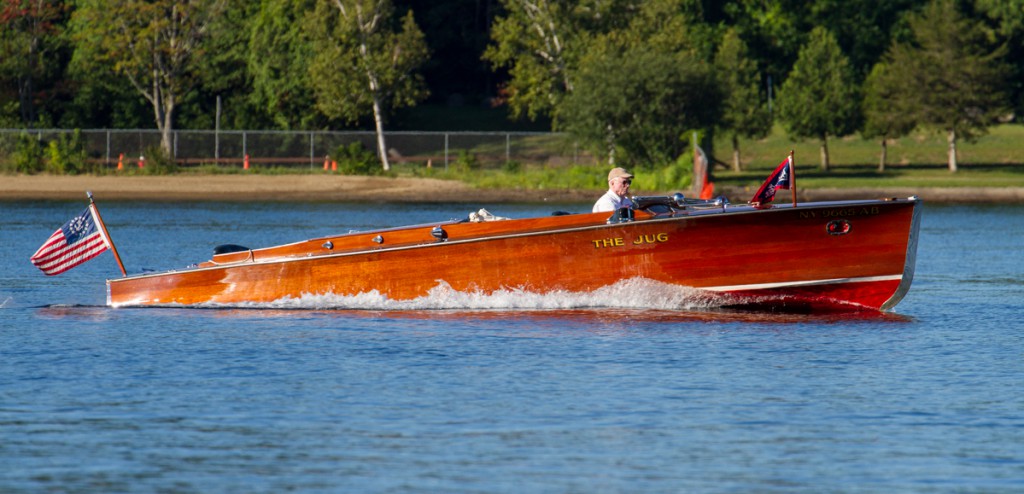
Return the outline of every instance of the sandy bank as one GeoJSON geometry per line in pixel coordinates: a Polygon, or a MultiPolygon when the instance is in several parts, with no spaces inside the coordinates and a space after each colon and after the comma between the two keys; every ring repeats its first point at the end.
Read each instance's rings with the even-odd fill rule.
{"type": "MultiPolygon", "coordinates": [[[[108,201],[131,200],[164,201],[290,201],[456,202],[475,203],[490,202],[584,202],[595,200],[601,191],[477,189],[460,182],[425,178],[396,178],[324,175],[96,176],[0,175],[0,200],[84,200],[86,191],[92,191],[98,200],[108,201]]],[[[800,189],[800,201],[855,199],[918,196],[930,203],[1024,203],[1024,188],[884,188],[880,189],[800,189]]],[[[754,190],[726,189],[719,191],[736,203],[745,202],[754,190]]],[[[789,200],[788,192],[783,191],[782,201],[789,200]]],[[[646,191],[634,191],[645,196],[646,191]]]]}
{"type": "Polygon", "coordinates": [[[592,192],[578,193],[562,191],[478,190],[460,182],[425,178],[395,178],[329,175],[260,175],[156,176],[0,176],[0,200],[84,200],[86,191],[91,191],[98,200],[196,201],[201,200],[228,201],[338,201],[419,202],[533,202],[584,199],[591,197],[592,192]]]}

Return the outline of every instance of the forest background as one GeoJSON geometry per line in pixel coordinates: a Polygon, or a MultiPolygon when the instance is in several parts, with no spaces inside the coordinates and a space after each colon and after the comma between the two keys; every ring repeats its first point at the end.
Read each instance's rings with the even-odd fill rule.
{"type": "MultiPolygon", "coordinates": [[[[378,148],[360,156],[389,169],[383,130],[553,130],[568,133],[588,148],[600,165],[621,164],[643,170],[684,170],[660,175],[679,181],[692,155],[691,134],[699,134],[701,145],[733,173],[743,174],[742,144],[776,136],[817,142],[821,173],[831,172],[830,142],[851,136],[876,142],[878,173],[885,173],[888,145],[904,137],[938,133],[945,139],[947,170],[957,172],[958,141],[975,142],[994,126],[1015,127],[1024,99],[1024,0],[740,0],[723,2],[694,0],[616,0],[567,2],[532,0],[287,0],[105,1],[2,0],[0,12],[0,128],[158,128],[164,135],[163,152],[173,160],[167,136],[175,129],[377,130],[378,148]]],[[[25,173],[87,171],[85,165],[53,166],[75,152],[75,142],[48,143],[50,150],[32,149],[30,137],[8,155],[6,169],[25,173]]],[[[998,159],[1017,164],[1012,143],[998,159]]]]}

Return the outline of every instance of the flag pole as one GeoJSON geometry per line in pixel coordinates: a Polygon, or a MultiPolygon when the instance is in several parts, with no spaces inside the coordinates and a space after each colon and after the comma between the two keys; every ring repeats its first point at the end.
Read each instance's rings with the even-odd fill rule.
{"type": "Polygon", "coordinates": [[[698,149],[698,135],[697,131],[693,131],[691,140],[693,149],[693,188],[695,196],[700,197],[705,180],[704,180],[700,164],[700,161],[698,149]]]}
{"type": "Polygon", "coordinates": [[[116,249],[103,222],[97,207],[95,203],[91,191],[86,191],[90,202],[90,208],[95,216],[98,224],[100,227],[104,238],[111,250],[122,273],[123,277],[127,276],[126,271],[117,250],[116,249]]]}
{"type": "Polygon", "coordinates": [[[795,152],[792,149],[789,156],[789,162],[791,186],[792,201],[793,207],[797,207],[797,195],[796,186],[795,169],[795,165],[793,157],[795,152]]]}

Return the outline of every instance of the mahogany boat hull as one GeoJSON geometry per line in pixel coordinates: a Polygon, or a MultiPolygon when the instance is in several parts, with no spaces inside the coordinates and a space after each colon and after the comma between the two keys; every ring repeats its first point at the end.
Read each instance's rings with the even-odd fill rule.
{"type": "Polygon", "coordinates": [[[647,280],[687,289],[699,289],[718,304],[889,310],[897,304],[909,288],[913,276],[920,217],[920,201],[914,199],[826,202],[760,209],[747,206],[654,214],[639,210],[632,221],[608,224],[608,212],[474,223],[450,222],[313,239],[289,245],[222,254],[194,268],[108,280],[108,306],[128,306],[267,303],[313,295],[353,296],[372,293],[395,301],[421,298],[440,285],[461,292],[488,294],[505,289],[544,294],[554,292],[590,293],[629,278],[647,280]]]}

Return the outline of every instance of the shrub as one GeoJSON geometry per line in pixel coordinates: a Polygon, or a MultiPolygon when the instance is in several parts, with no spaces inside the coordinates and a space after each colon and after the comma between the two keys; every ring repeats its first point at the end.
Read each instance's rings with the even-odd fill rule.
{"type": "Polygon", "coordinates": [[[333,155],[337,157],[338,168],[341,173],[349,175],[382,175],[384,172],[380,162],[375,154],[364,147],[362,142],[353,142],[346,146],[340,146],[336,148],[333,155]]]}
{"type": "Polygon", "coordinates": [[[661,182],[658,189],[663,191],[684,190],[690,188],[693,178],[693,165],[692,158],[685,153],[677,159],[675,163],[665,166],[661,171],[661,182]]]}
{"type": "Polygon", "coordinates": [[[160,146],[149,146],[144,151],[145,162],[141,173],[147,175],[165,175],[177,173],[178,167],[174,160],[169,157],[160,146]]]}
{"type": "Polygon", "coordinates": [[[455,171],[462,173],[466,173],[480,169],[480,163],[476,155],[471,153],[467,150],[464,149],[459,151],[458,156],[452,165],[455,171]]]}
{"type": "Polygon", "coordinates": [[[94,171],[88,162],[88,155],[79,129],[75,129],[72,134],[62,133],[54,140],[50,141],[46,147],[45,154],[46,160],[45,169],[51,173],[76,175],[94,171]]]}
{"type": "Polygon", "coordinates": [[[33,174],[43,172],[45,165],[43,158],[44,152],[43,146],[38,137],[30,135],[27,133],[21,133],[18,138],[14,152],[12,155],[14,171],[18,173],[33,174]]]}

